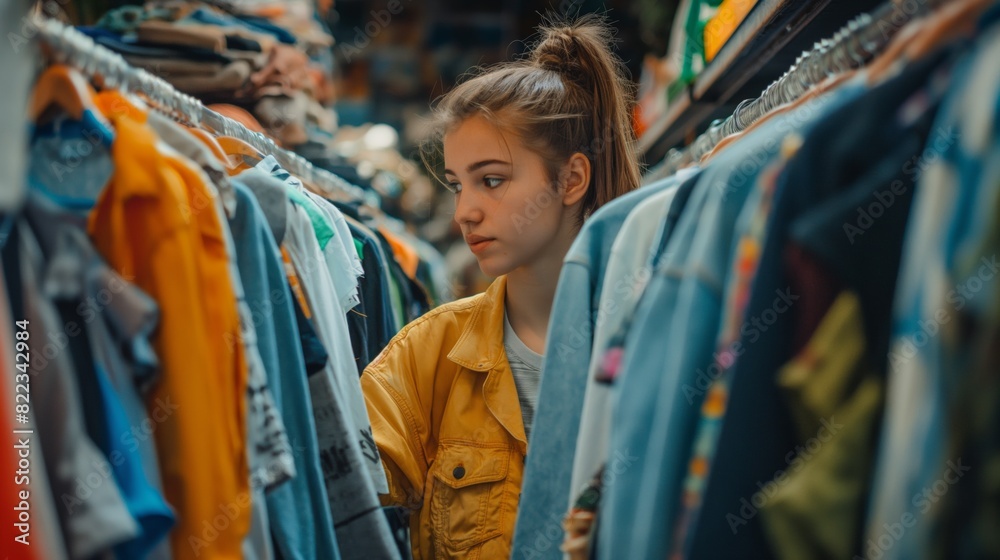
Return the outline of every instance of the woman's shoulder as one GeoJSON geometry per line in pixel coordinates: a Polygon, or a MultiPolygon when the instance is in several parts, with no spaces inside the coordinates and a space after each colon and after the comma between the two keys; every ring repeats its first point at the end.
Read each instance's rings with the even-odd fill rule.
{"type": "Polygon", "coordinates": [[[475,295],[440,305],[404,326],[391,340],[385,348],[371,363],[368,367],[375,367],[393,353],[414,351],[423,353],[453,345],[458,339],[484,297],[484,292],[475,295]]]}

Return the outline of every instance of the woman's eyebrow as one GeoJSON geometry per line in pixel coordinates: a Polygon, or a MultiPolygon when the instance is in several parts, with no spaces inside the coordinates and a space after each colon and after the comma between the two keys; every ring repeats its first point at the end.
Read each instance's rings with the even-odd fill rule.
{"type": "MultiPolygon", "coordinates": [[[[511,163],[503,160],[493,159],[484,160],[470,164],[467,168],[467,173],[471,173],[483,167],[493,164],[500,164],[510,166],[511,163]]],[[[445,174],[457,175],[454,172],[447,168],[443,170],[445,174]]]]}

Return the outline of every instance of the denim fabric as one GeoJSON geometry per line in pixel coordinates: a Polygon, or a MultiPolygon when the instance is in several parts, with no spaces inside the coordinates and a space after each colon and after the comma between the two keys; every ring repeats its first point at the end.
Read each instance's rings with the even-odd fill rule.
{"type": "Polygon", "coordinates": [[[598,375],[605,361],[605,354],[612,342],[614,334],[619,332],[635,311],[635,307],[652,273],[651,267],[653,244],[680,184],[692,171],[686,171],[665,180],[669,187],[647,198],[631,212],[614,241],[607,263],[598,319],[595,324],[589,371],[585,381],[586,385],[571,480],[570,509],[575,502],[577,495],[595,475],[607,459],[610,425],[611,387],[598,381],[598,375]]]}
{"type": "Polygon", "coordinates": [[[279,252],[263,213],[251,192],[236,179],[234,184],[237,200],[236,214],[228,221],[236,246],[238,262],[247,300],[258,334],[258,346],[271,389],[280,410],[293,451],[296,475],[293,479],[269,492],[266,498],[272,532],[279,556],[287,560],[336,559],[339,555],[320,464],[316,433],[306,382],[306,371],[292,304],[293,297],[287,283],[279,252]]]}
{"type": "MultiPolygon", "coordinates": [[[[771,220],[746,313],[747,320],[762,319],[767,311],[775,308],[776,295],[791,286],[781,261],[790,239],[798,239],[826,261],[868,305],[873,291],[864,279],[895,276],[892,254],[879,255],[878,237],[888,235],[900,224],[899,217],[874,221],[852,248],[843,225],[857,221],[857,209],[874,201],[873,194],[904,174],[904,163],[918,150],[925,124],[918,123],[916,131],[900,123],[903,103],[927,79],[930,69],[926,62],[914,65],[902,75],[862,95],[858,87],[838,90],[823,115],[803,132],[805,140],[796,157],[791,160],[777,186],[771,220]],[[884,146],[887,150],[871,150],[871,145],[884,146]],[[810,237],[807,231],[823,234],[810,237]]],[[[761,488],[788,468],[796,456],[797,438],[784,396],[773,380],[777,371],[791,359],[795,313],[778,313],[773,323],[741,329],[741,354],[733,367],[730,398],[705,491],[702,509],[687,536],[687,556],[694,558],[769,557],[774,555],[765,537],[759,509],[761,488]]],[[[906,216],[908,201],[903,197],[885,213],[906,216]]],[[[877,347],[878,329],[866,322],[866,332],[870,333],[869,352],[877,347]]],[[[907,183],[905,191],[912,193],[912,185],[907,183]]]]}
{"type": "Polygon", "coordinates": [[[619,553],[632,559],[668,556],[679,498],[704,393],[697,388],[697,379],[710,369],[722,311],[723,292],[735,249],[734,226],[758,175],[777,154],[785,137],[807,122],[818,117],[825,98],[773,119],[715,157],[704,170],[657,267],[654,279],[639,305],[640,310],[626,340],[618,398],[612,418],[612,457],[625,458],[612,484],[607,484],[600,545],[603,554],[619,553]]]}
{"type": "MultiPolygon", "coordinates": [[[[968,327],[986,328],[997,307],[996,226],[1000,179],[1000,125],[1000,72],[1000,26],[994,25],[983,33],[979,44],[952,76],[951,87],[924,153],[936,156],[923,172],[907,233],[894,309],[886,408],[864,544],[865,552],[907,514],[917,519],[884,555],[885,559],[910,558],[930,550],[949,558],[996,557],[995,523],[984,522],[978,501],[987,501],[987,491],[980,485],[987,480],[991,455],[995,464],[995,438],[992,451],[979,440],[995,429],[996,420],[977,419],[974,404],[996,383],[973,377],[976,360],[970,358],[974,330],[968,327]],[[923,491],[942,479],[951,485],[958,474],[961,482],[941,498],[943,503],[932,504],[923,491]],[[976,400],[961,393],[966,385],[975,385],[976,400]],[[975,432],[984,420],[995,426],[975,432]],[[945,536],[939,529],[951,525],[945,536]],[[972,469],[968,475],[958,465],[972,469]]],[[[992,470],[992,487],[996,489],[997,470],[992,470]]]]}
{"type": "Polygon", "coordinates": [[[630,542],[639,504],[635,493],[642,481],[642,465],[652,458],[646,451],[648,441],[639,441],[639,435],[649,435],[653,411],[657,405],[659,378],[663,370],[664,349],[670,339],[664,336],[677,302],[680,275],[668,276],[682,266],[691,250],[699,215],[705,202],[708,183],[703,182],[707,169],[698,180],[664,252],[654,262],[654,274],[636,306],[637,312],[625,338],[625,352],[612,397],[611,432],[606,473],[603,486],[598,545],[601,557],[632,558],[630,546],[643,544],[630,542]]]}
{"type": "Polygon", "coordinates": [[[665,183],[648,186],[615,199],[594,213],[587,221],[565,257],[553,304],[552,317],[559,318],[550,325],[532,439],[529,446],[511,558],[561,558],[559,547],[563,540],[562,521],[570,495],[570,480],[589,363],[593,329],[603,284],[605,264],[617,232],[633,208],[648,197],[666,188],[665,183]]]}

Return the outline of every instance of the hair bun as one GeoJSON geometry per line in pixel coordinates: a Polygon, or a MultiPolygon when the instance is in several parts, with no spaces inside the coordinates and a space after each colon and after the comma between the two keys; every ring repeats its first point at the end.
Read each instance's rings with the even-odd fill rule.
{"type": "Polygon", "coordinates": [[[537,67],[552,71],[568,77],[579,78],[581,69],[579,47],[572,27],[566,26],[544,28],[541,39],[534,47],[531,58],[532,63],[537,67]]]}

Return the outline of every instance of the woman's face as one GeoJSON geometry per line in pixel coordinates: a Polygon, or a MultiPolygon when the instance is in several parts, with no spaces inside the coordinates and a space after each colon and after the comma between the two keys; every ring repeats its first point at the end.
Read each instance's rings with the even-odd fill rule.
{"type": "Polygon", "coordinates": [[[503,133],[481,116],[472,116],[444,136],[445,180],[451,190],[456,191],[456,205],[455,218],[467,243],[477,258],[481,269],[488,276],[495,277],[506,274],[520,267],[533,264],[553,253],[554,258],[562,258],[557,239],[566,234],[567,224],[573,219],[571,207],[565,206],[562,197],[549,177],[544,161],[537,153],[530,150],[514,135],[503,133]]]}

